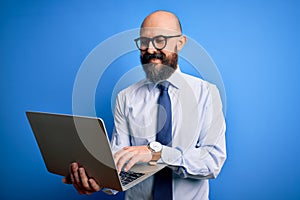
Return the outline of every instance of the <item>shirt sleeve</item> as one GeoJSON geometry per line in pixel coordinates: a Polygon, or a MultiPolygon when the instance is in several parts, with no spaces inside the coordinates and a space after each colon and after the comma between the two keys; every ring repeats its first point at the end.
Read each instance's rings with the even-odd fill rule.
{"type": "Polygon", "coordinates": [[[209,86],[208,100],[204,108],[205,109],[205,113],[203,118],[204,122],[199,134],[198,140],[192,146],[187,149],[183,151],[180,147],[173,147],[163,146],[161,157],[161,161],[169,165],[174,171],[178,175],[183,178],[194,178],[198,179],[209,178],[216,178],[220,171],[223,165],[226,158],[225,132],[226,128],[225,122],[222,110],[222,105],[218,90],[213,84],[209,86]]]}
{"type": "MultiPolygon", "coordinates": [[[[125,118],[123,106],[124,100],[122,93],[119,93],[117,97],[115,106],[114,115],[114,120],[115,128],[114,126],[111,142],[111,147],[113,154],[125,146],[130,146],[128,131],[126,124],[127,124],[125,118]]],[[[114,195],[118,193],[118,191],[108,188],[103,188],[102,191],[107,194],[110,195],[114,195]]]]}
{"type": "Polygon", "coordinates": [[[121,149],[122,147],[127,146],[131,146],[130,142],[130,138],[128,130],[129,130],[128,125],[126,121],[125,108],[124,108],[126,101],[125,103],[125,98],[122,92],[120,92],[117,97],[114,112],[114,127],[111,142],[111,148],[113,153],[114,153],[121,149]]]}

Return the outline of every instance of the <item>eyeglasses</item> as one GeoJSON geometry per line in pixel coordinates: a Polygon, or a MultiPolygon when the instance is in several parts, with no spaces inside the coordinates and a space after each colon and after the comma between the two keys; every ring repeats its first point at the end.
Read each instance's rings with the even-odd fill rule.
{"type": "Polygon", "coordinates": [[[180,37],[182,35],[168,36],[159,35],[152,38],[144,37],[137,38],[134,40],[138,49],[144,51],[148,49],[149,47],[149,42],[151,41],[154,48],[158,50],[161,50],[165,48],[167,44],[167,39],[176,37],[180,37]]]}

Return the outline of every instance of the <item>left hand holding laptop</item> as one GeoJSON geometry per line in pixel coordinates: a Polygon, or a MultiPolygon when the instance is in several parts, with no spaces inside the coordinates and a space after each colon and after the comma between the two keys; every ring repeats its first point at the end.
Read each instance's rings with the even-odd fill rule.
{"type": "MultiPolygon", "coordinates": [[[[69,172],[69,176],[62,178],[62,182],[66,184],[73,184],[74,188],[78,191],[79,194],[86,194],[88,195],[101,190],[102,188],[98,182],[94,179],[88,176],[86,170],[76,162],[70,163],[69,172]]],[[[136,162],[148,162],[151,160],[152,156],[151,152],[147,146],[133,146],[129,147],[125,147],[116,153],[114,157],[119,174],[121,170],[125,165],[124,171],[128,171],[136,162]]]]}
{"type": "Polygon", "coordinates": [[[79,166],[79,164],[75,162],[70,164],[70,174],[62,179],[62,182],[66,184],[73,184],[74,188],[78,191],[79,194],[86,194],[88,195],[101,190],[102,188],[96,181],[95,179],[88,177],[88,176],[84,168],[79,166]]]}

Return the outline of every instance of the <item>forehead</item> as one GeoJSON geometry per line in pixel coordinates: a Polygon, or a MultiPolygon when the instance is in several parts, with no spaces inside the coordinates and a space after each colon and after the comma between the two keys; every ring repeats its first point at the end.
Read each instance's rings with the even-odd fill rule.
{"type": "Polygon", "coordinates": [[[149,28],[147,27],[145,28],[141,28],[140,31],[140,36],[143,37],[154,37],[159,35],[170,36],[176,35],[180,34],[180,32],[175,30],[165,28],[153,27],[149,28]]]}

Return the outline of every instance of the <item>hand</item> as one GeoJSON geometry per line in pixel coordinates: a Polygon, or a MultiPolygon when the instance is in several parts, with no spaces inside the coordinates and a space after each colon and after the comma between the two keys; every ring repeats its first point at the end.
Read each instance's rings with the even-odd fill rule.
{"type": "Polygon", "coordinates": [[[78,163],[75,163],[75,162],[70,165],[70,174],[66,177],[62,179],[62,182],[68,184],[73,184],[74,188],[78,191],[79,194],[86,194],[88,195],[98,191],[101,189],[100,185],[94,180],[96,179],[90,178],[88,177],[84,168],[83,167],[79,167],[78,163]]]}
{"type": "Polygon", "coordinates": [[[114,158],[118,172],[119,174],[126,162],[127,163],[124,169],[125,172],[131,169],[132,166],[138,162],[149,162],[152,158],[152,154],[148,147],[146,146],[127,146],[129,147],[125,147],[119,151],[114,154],[114,158]]]}

